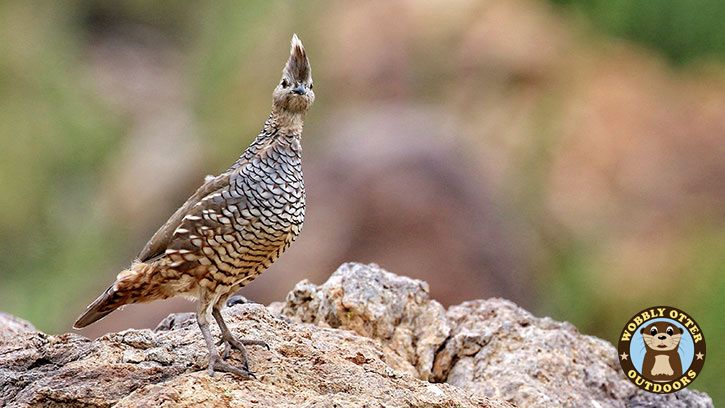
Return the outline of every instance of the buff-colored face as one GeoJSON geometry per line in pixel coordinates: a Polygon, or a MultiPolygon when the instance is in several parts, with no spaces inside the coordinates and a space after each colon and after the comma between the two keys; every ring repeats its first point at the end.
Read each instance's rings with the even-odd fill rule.
{"type": "Polygon", "coordinates": [[[665,322],[657,322],[649,325],[641,330],[644,341],[648,348],[657,351],[669,351],[677,349],[681,339],[682,333],[682,329],[672,324],[665,322]]]}
{"type": "Polygon", "coordinates": [[[294,113],[303,113],[307,111],[313,103],[315,98],[311,72],[311,68],[302,43],[295,34],[292,39],[291,44],[290,56],[284,68],[280,82],[275,89],[273,93],[273,102],[275,106],[283,110],[294,113]]]}

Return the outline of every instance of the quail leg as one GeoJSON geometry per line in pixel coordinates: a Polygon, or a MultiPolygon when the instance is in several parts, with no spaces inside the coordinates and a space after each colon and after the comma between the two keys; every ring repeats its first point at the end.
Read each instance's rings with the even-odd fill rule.
{"type": "Polygon", "coordinates": [[[205,312],[201,310],[197,312],[197,321],[207,346],[209,353],[209,357],[208,374],[213,377],[215,372],[215,371],[231,373],[244,380],[257,378],[248,369],[246,363],[246,358],[244,368],[235,367],[224,361],[219,354],[214,344],[205,312]]]}
{"type": "Polygon", "coordinates": [[[221,331],[221,338],[217,345],[224,344],[224,351],[222,355],[224,359],[228,358],[232,348],[237,349],[241,354],[244,368],[248,370],[248,357],[245,346],[248,345],[256,345],[264,347],[269,350],[270,348],[264,341],[247,339],[237,339],[230,331],[223,319],[219,307],[214,306],[212,310],[212,314],[216,321],[221,331]]]}

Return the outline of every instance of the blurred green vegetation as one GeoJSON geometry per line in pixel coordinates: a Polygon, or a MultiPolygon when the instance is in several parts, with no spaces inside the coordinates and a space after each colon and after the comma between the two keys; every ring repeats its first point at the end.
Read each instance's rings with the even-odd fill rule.
{"type": "Polygon", "coordinates": [[[699,59],[725,59],[725,2],[718,0],[549,0],[556,4],[564,5],[584,15],[596,25],[612,35],[635,41],[660,52],[675,64],[684,64],[699,59]]]}
{"type": "Polygon", "coordinates": [[[57,327],[57,320],[63,307],[73,305],[78,288],[86,281],[89,268],[103,263],[104,254],[110,252],[118,235],[109,228],[109,223],[97,217],[92,210],[100,175],[97,170],[112,151],[123,130],[120,119],[101,107],[93,91],[86,86],[75,60],[81,57],[78,36],[67,22],[73,15],[68,8],[49,3],[41,7],[27,7],[18,3],[3,2],[0,6],[0,32],[4,40],[0,42],[0,122],[0,184],[4,190],[0,197],[0,269],[2,309],[30,317],[41,327],[50,328],[57,327]]]}
{"type": "Polygon", "coordinates": [[[87,20],[111,17],[117,20],[154,25],[176,39],[194,55],[192,67],[198,95],[195,99],[199,117],[208,127],[203,132],[213,134],[221,143],[208,144],[211,169],[217,169],[216,163],[230,161],[229,147],[239,144],[240,126],[251,140],[269,106],[263,104],[246,118],[239,115],[243,104],[229,98],[241,98],[240,85],[232,83],[250,31],[256,20],[261,25],[268,1],[246,2],[244,12],[226,15],[223,2],[196,7],[135,1],[129,2],[46,3],[31,5],[20,2],[1,2],[0,7],[0,33],[5,40],[0,42],[0,183],[4,192],[0,197],[0,308],[30,320],[40,329],[51,332],[67,329],[67,319],[78,312],[79,294],[91,292],[106,284],[111,271],[126,263],[138,250],[137,243],[128,243],[129,232],[123,222],[100,214],[98,200],[109,177],[104,172],[129,124],[123,112],[111,110],[99,97],[81,63],[88,40],[87,20]],[[214,20],[205,31],[198,29],[198,19],[205,15],[214,20]]]}

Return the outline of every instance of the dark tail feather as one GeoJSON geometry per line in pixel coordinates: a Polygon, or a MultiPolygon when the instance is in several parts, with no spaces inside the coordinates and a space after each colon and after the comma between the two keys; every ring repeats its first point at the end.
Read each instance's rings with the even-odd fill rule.
{"type": "Polygon", "coordinates": [[[128,303],[145,302],[154,300],[160,298],[168,297],[158,290],[158,284],[154,284],[150,279],[153,275],[155,265],[141,262],[133,263],[131,268],[122,271],[118,274],[114,283],[107,289],[93,302],[88,306],[86,311],[78,318],[74,324],[74,328],[83,328],[101,319],[120,307],[128,303]]]}
{"type": "Polygon", "coordinates": [[[86,310],[76,321],[73,326],[74,328],[79,329],[87,326],[103,318],[121,306],[125,303],[113,286],[111,286],[92,303],[88,306],[86,310]]]}

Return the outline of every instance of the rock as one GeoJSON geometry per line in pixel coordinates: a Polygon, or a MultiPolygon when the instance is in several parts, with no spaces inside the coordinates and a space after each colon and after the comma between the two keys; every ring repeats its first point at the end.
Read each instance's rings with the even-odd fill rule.
{"type": "MultiPolygon", "coordinates": [[[[451,307],[444,316],[440,304],[428,297],[427,283],[385,272],[376,265],[344,264],[322,285],[318,286],[302,281],[288,295],[285,303],[270,305],[284,315],[296,320],[351,330],[361,335],[378,339],[387,355],[397,355],[416,367],[419,378],[451,384],[479,395],[505,400],[519,406],[591,406],[614,407],[636,406],[711,407],[713,401],[705,394],[687,389],[670,395],[658,395],[645,392],[632,385],[621,372],[615,347],[604,340],[580,334],[573,325],[546,318],[537,318],[511,302],[501,299],[478,300],[451,307]],[[435,357],[433,365],[429,365],[431,351],[435,357]]],[[[403,367],[405,363],[391,363],[403,367]]]]}
{"type": "MultiPolygon", "coordinates": [[[[321,407],[511,407],[510,402],[520,406],[669,407],[713,407],[712,402],[706,394],[687,389],[671,395],[648,394],[631,385],[620,372],[614,347],[605,341],[578,333],[572,325],[534,316],[509,301],[498,299],[470,301],[445,311],[439,303],[429,298],[427,283],[386,272],[375,265],[344,264],[321,286],[301,281],[284,301],[267,307],[252,303],[237,304],[223,311],[231,330],[241,336],[265,340],[272,348],[249,347],[250,365],[259,380],[243,382],[228,374],[219,373],[213,378],[206,374],[207,351],[192,314],[169,315],[155,330],[129,330],[108,334],[94,341],[72,334],[53,336],[38,332],[27,322],[0,313],[0,406],[129,407],[162,406],[321,407]]],[[[232,363],[240,364],[233,354],[232,363]]]]}
{"type": "Polygon", "coordinates": [[[712,403],[705,394],[689,390],[667,395],[658,395],[642,391],[626,380],[620,369],[616,350],[610,343],[598,338],[580,334],[572,324],[557,322],[549,318],[537,318],[509,301],[500,298],[467,302],[449,309],[447,316],[454,328],[449,339],[437,355],[434,367],[434,379],[488,396],[503,399],[519,406],[552,406],[653,407],[657,406],[678,407],[712,407],[712,403]]]}
{"type": "MultiPolygon", "coordinates": [[[[429,298],[429,288],[425,282],[392,274],[375,265],[348,263],[342,265],[324,284],[318,287],[306,281],[299,282],[288,295],[285,304],[280,310],[283,315],[304,322],[328,325],[332,327],[352,330],[360,335],[381,340],[386,349],[392,351],[414,366],[420,379],[427,380],[430,376],[436,351],[449,335],[450,329],[445,314],[445,309],[437,302],[429,298]]],[[[391,363],[395,368],[407,370],[408,365],[393,362],[391,357],[391,363]]]]}
{"type": "MultiPolygon", "coordinates": [[[[252,407],[287,406],[317,407],[408,406],[433,407],[511,407],[507,403],[475,395],[447,384],[431,384],[394,369],[385,362],[384,353],[377,341],[347,331],[286,321],[259,304],[243,304],[227,309],[223,312],[231,330],[247,337],[264,339],[272,348],[249,347],[250,365],[257,375],[258,381],[241,381],[230,375],[219,373],[210,378],[205,369],[207,355],[201,335],[194,321],[183,315],[167,319],[163,330],[130,330],[109,334],[93,341],[71,334],[51,336],[33,330],[17,331],[0,345],[0,406],[132,407],[159,406],[229,406],[252,407]]],[[[3,333],[9,332],[6,317],[2,317],[3,333]]]]}
{"type": "Polygon", "coordinates": [[[11,340],[15,336],[36,331],[35,327],[31,323],[24,320],[8,314],[0,312],[0,344],[11,340]]]}

